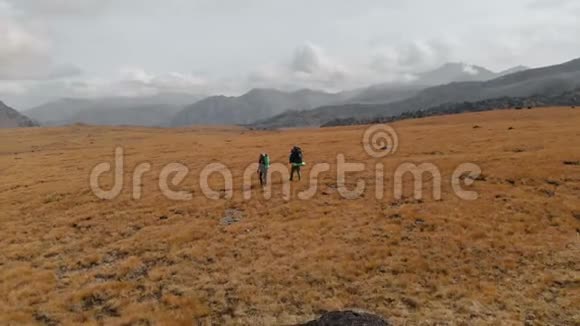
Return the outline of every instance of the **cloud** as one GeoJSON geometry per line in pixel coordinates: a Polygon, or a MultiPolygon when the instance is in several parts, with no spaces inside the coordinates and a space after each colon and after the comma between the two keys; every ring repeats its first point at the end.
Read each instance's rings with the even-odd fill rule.
{"type": "Polygon", "coordinates": [[[167,92],[190,93],[200,93],[205,91],[208,86],[208,81],[195,75],[176,72],[172,72],[160,74],[152,74],[147,72],[142,68],[126,67],[121,69],[120,75],[121,77],[119,84],[126,90],[145,93],[162,93],[167,92]]]}
{"type": "Polygon", "coordinates": [[[476,75],[480,72],[472,65],[466,64],[463,64],[463,72],[467,73],[468,74],[474,76],[472,75],[476,75]]]}
{"type": "Polygon", "coordinates": [[[549,9],[560,10],[564,7],[566,7],[570,6],[570,7],[579,5],[577,0],[535,0],[530,3],[529,3],[527,7],[531,9],[538,10],[544,10],[549,9]]]}
{"type": "Polygon", "coordinates": [[[37,77],[40,71],[45,70],[46,66],[50,64],[49,52],[50,44],[47,39],[26,29],[25,27],[12,20],[4,18],[0,18],[0,79],[32,79],[37,77]]]}
{"type": "Polygon", "coordinates": [[[318,74],[335,75],[339,76],[345,74],[345,68],[334,59],[329,57],[321,47],[308,42],[302,46],[296,49],[294,56],[290,65],[290,69],[298,73],[302,73],[311,75],[318,74]]]}
{"type": "Polygon", "coordinates": [[[442,41],[434,41],[418,40],[406,43],[383,45],[377,45],[370,63],[372,68],[384,72],[392,74],[402,74],[415,73],[434,68],[435,67],[451,60],[452,56],[451,44],[447,44],[442,41]]]}
{"type": "Polygon", "coordinates": [[[81,75],[82,72],[80,68],[70,64],[55,64],[52,55],[52,43],[48,36],[36,25],[31,23],[18,21],[6,15],[0,16],[0,80],[32,80],[55,79],[81,75]]]}
{"type": "Polygon", "coordinates": [[[131,97],[146,96],[167,93],[205,94],[210,86],[208,81],[203,78],[190,74],[186,74],[174,72],[159,74],[154,74],[146,71],[145,69],[137,67],[123,67],[120,70],[117,78],[112,79],[100,78],[90,78],[83,80],[74,80],[66,83],[66,87],[71,94],[80,97],[126,96],[131,97]]]}
{"type": "Polygon", "coordinates": [[[10,4],[14,9],[26,14],[40,16],[72,16],[81,15],[85,16],[90,15],[94,15],[102,12],[112,4],[113,0],[3,0],[10,4]]]}
{"type": "Polygon", "coordinates": [[[342,89],[347,84],[356,83],[358,77],[357,66],[352,64],[346,65],[343,60],[329,55],[322,47],[307,41],[306,43],[296,48],[293,54],[287,62],[279,64],[264,65],[252,71],[247,79],[249,85],[246,87],[270,87],[284,89],[311,88],[330,90],[335,90],[342,89]]]}
{"type": "MultiPolygon", "coordinates": [[[[369,0],[362,5],[328,0],[309,2],[302,0],[297,2],[257,0],[241,1],[223,0],[0,0],[0,79],[11,81],[0,88],[15,93],[26,91],[32,97],[34,92],[59,96],[96,96],[148,94],[154,92],[183,92],[236,95],[256,86],[286,89],[311,88],[330,90],[344,90],[379,83],[413,80],[415,73],[426,71],[448,62],[466,62],[498,71],[517,65],[538,66],[562,62],[579,55],[580,49],[577,39],[580,34],[580,0],[528,0],[472,2],[458,0],[424,1],[369,0]],[[29,80],[41,85],[57,85],[44,93],[29,82],[17,84],[17,80],[29,80]],[[116,68],[126,63],[137,67],[116,68]],[[203,75],[187,72],[203,70],[203,75]],[[82,70],[73,64],[82,62],[82,70]],[[326,15],[317,15],[323,9],[326,15]],[[306,39],[314,40],[300,45],[306,39]]],[[[467,65],[466,72],[475,72],[467,65]]]]}
{"type": "Polygon", "coordinates": [[[296,81],[308,84],[317,84],[323,87],[335,87],[349,78],[352,74],[340,60],[329,56],[321,47],[309,42],[298,48],[297,48],[291,61],[287,68],[290,74],[296,81]]]}
{"type": "Polygon", "coordinates": [[[47,79],[57,79],[75,77],[80,76],[84,73],[82,69],[76,65],[70,64],[60,64],[52,67],[51,68],[47,76],[47,79]]]}
{"type": "Polygon", "coordinates": [[[0,94],[5,95],[21,95],[25,94],[28,90],[28,88],[23,84],[18,82],[10,81],[4,81],[0,80],[0,94]]]}
{"type": "Polygon", "coordinates": [[[265,65],[253,71],[248,78],[248,87],[272,87],[282,89],[314,88],[330,91],[338,91],[368,86],[377,83],[395,82],[406,83],[416,79],[415,74],[433,68],[446,62],[450,57],[450,50],[447,45],[439,42],[416,41],[407,43],[384,46],[378,46],[374,49],[369,50],[369,55],[356,58],[342,58],[330,55],[320,46],[309,42],[297,48],[288,63],[265,65]]]}
{"type": "Polygon", "coordinates": [[[499,70],[518,65],[524,65],[534,67],[560,63],[577,57],[580,50],[580,44],[577,39],[580,32],[580,22],[577,18],[579,13],[575,13],[571,10],[563,10],[551,7],[551,10],[545,10],[529,11],[525,19],[520,20],[515,23],[507,21],[498,21],[493,25],[489,24],[477,26],[469,31],[471,35],[478,35],[478,39],[474,39],[468,35],[463,36],[465,48],[462,52],[462,56],[478,61],[477,63],[489,67],[499,66],[499,70]]]}

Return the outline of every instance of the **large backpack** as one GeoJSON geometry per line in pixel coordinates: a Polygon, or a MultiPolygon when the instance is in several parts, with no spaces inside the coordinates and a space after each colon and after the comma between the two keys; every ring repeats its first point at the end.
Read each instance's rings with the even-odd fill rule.
{"type": "Polygon", "coordinates": [[[303,154],[301,149],[299,148],[297,148],[292,151],[292,160],[291,158],[292,163],[302,163],[303,161],[303,154]]]}

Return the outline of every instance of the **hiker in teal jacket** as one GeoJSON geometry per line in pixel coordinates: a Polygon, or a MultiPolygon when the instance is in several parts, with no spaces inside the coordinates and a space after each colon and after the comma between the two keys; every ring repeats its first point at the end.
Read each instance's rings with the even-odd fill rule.
{"type": "Polygon", "coordinates": [[[260,184],[263,186],[267,184],[268,168],[269,170],[270,164],[270,159],[267,153],[260,154],[258,165],[259,163],[258,172],[260,179],[260,184]]]}

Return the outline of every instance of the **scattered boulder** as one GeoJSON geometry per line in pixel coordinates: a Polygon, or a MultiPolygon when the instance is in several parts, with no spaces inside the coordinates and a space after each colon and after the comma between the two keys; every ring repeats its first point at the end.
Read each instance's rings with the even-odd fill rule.
{"type": "Polygon", "coordinates": [[[318,320],[314,320],[300,326],[389,326],[392,324],[381,317],[366,313],[362,313],[351,311],[336,311],[334,312],[329,312],[322,315],[318,320]]]}
{"type": "Polygon", "coordinates": [[[224,216],[221,221],[221,224],[227,226],[240,222],[243,217],[244,217],[244,213],[242,211],[235,209],[228,209],[224,212],[224,216]]]}
{"type": "Polygon", "coordinates": [[[463,180],[469,179],[475,181],[483,181],[483,182],[487,181],[487,176],[483,174],[479,174],[478,176],[472,176],[468,174],[464,174],[460,176],[460,180],[465,181],[463,180]]]}
{"type": "Polygon", "coordinates": [[[540,192],[546,196],[549,197],[553,197],[555,196],[555,192],[551,190],[543,189],[541,189],[540,192]]]}
{"type": "Polygon", "coordinates": [[[421,225],[425,224],[425,220],[421,219],[422,218],[418,218],[415,220],[415,224],[417,225],[421,225]]]}
{"type": "Polygon", "coordinates": [[[416,309],[419,307],[419,303],[414,299],[412,298],[406,297],[402,299],[402,302],[407,306],[412,309],[416,309]]]}
{"type": "Polygon", "coordinates": [[[50,326],[55,326],[60,325],[60,321],[47,315],[47,314],[38,311],[33,313],[33,316],[36,321],[43,325],[50,326]]]}

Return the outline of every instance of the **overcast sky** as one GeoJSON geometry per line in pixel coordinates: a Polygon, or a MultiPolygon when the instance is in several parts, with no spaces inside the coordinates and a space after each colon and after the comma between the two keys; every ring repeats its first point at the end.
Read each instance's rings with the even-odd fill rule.
{"type": "Polygon", "coordinates": [[[517,65],[538,66],[560,63],[580,56],[580,0],[574,0],[395,0],[278,0],[0,0],[0,99],[21,109],[56,97],[127,96],[149,95],[159,92],[187,92],[197,94],[239,94],[253,87],[268,87],[291,89],[306,87],[330,90],[342,90],[376,83],[408,79],[414,73],[432,68],[449,61],[459,61],[483,66],[496,71],[517,65]]]}

